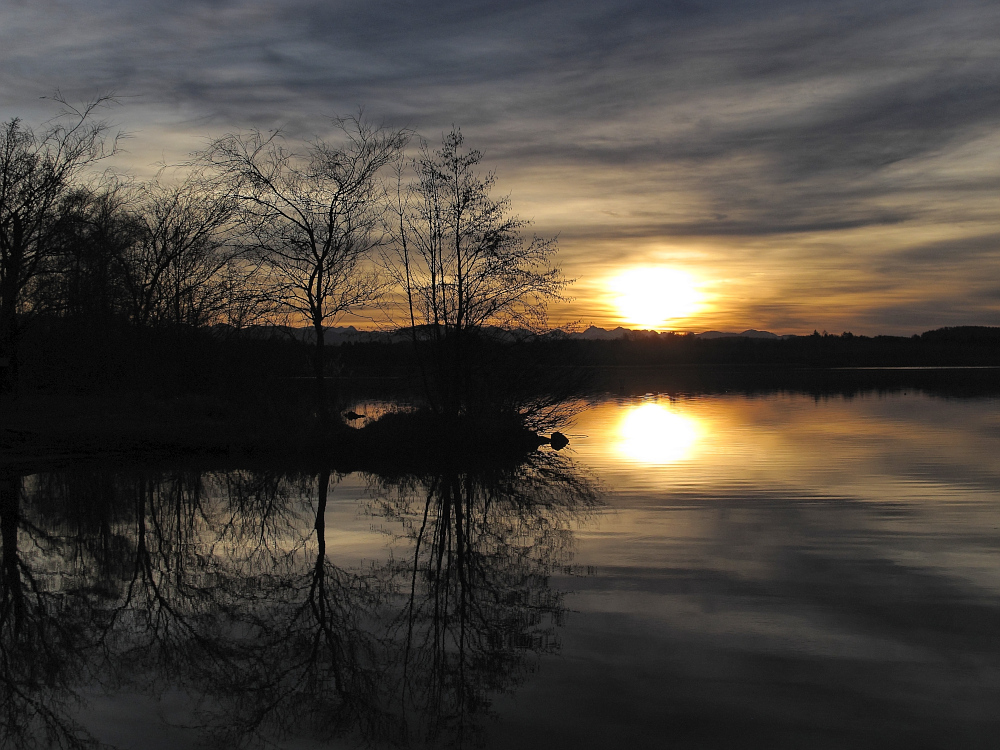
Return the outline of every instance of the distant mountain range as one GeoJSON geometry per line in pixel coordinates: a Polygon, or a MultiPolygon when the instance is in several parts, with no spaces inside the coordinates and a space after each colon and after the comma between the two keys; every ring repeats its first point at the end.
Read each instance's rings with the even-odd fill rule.
{"type": "Polygon", "coordinates": [[[716,331],[708,331],[694,335],[699,338],[723,338],[738,337],[762,339],[778,339],[792,337],[789,335],[779,335],[766,331],[761,331],[754,329],[748,329],[740,333],[736,333],[716,331]]]}
{"type": "MultiPolygon", "coordinates": [[[[610,330],[593,326],[581,332],[564,333],[566,337],[571,338],[597,340],[609,340],[622,338],[631,333],[654,333],[650,331],[634,331],[621,327],[610,330]]],[[[718,331],[714,330],[693,334],[698,338],[705,338],[709,339],[738,337],[766,339],[778,339],[783,337],[770,332],[748,329],[739,333],[718,331]]]]}
{"type": "MultiPolygon", "coordinates": [[[[352,342],[389,341],[397,341],[405,339],[408,335],[408,331],[399,331],[393,332],[360,330],[353,326],[335,326],[326,328],[324,334],[324,343],[331,345],[336,345],[352,342]]],[[[292,339],[312,344],[315,340],[315,331],[311,326],[303,327],[281,326],[252,326],[241,330],[242,335],[267,339],[274,338],[292,339]]],[[[227,326],[216,326],[215,330],[224,332],[233,330],[227,326]]]]}
{"type": "MultiPolygon", "coordinates": [[[[325,330],[325,344],[338,345],[343,343],[380,341],[384,342],[401,341],[409,337],[409,329],[400,329],[396,331],[377,331],[361,330],[352,325],[330,327],[325,330]]],[[[568,332],[557,329],[548,335],[558,338],[592,340],[611,340],[620,339],[634,333],[657,333],[652,331],[627,329],[622,327],[606,329],[591,325],[587,330],[568,332]]],[[[258,326],[244,331],[264,337],[285,337],[310,343],[315,342],[315,333],[312,327],[269,326],[258,326]]],[[[737,338],[773,339],[790,338],[765,331],[748,329],[738,333],[713,330],[694,334],[696,338],[714,339],[721,338],[737,338]]]]}

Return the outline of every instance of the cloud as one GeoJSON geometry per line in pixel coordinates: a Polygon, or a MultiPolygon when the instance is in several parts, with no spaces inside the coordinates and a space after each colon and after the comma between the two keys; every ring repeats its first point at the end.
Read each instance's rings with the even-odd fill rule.
{"type": "Polygon", "coordinates": [[[903,248],[891,254],[877,269],[883,273],[893,273],[902,270],[917,271],[938,274],[945,270],[964,267],[974,264],[988,264],[1000,267],[1000,231],[967,237],[951,237],[947,239],[921,243],[903,248]]]}
{"type": "MultiPolygon", "coordinates": [[[[570,0],[495,2],[374,2],[358,0],[184,0],[169,5],[151,0],[42,0],[0,7],[0,39],[6,62],[0,77],[0,113],[36,122],[53,113],[38,98],[58,88],[80,100],[111,89],[125,96],[118,118],[136,137],[129,145],[134,165],[179,159],[209,136],[240,127],[283,128],[293,138],[329,133],[329,117],[365,106],[370,115],[415,128],[432,140],[454,123],[462,126],[470,145],[483,149],[520,211],[539,218],[539,230],[561,233],[569,253],[604,252],[614,240],[639,252],[650,244],[719,239],[712,263],[735,263],[741,248],[767,237],[776,249],[761,259],[793,254],[805,279],[812,259],[849,255],[872,274],[911,293],[917,269],[949,264],[950,277],[973,279],[1000,251],[969,236],[987,237],[999,218],[995,200],[1000,152],[1000,62],[994,47],[1000,32],[1000,6],[968,0],[953,3],[843,0],[680,0],[673,2],[570,0]],[[933,241],[880,244],[886,230],[933,235],[933,241]]],[[[733,326],[758,327],[752,316],[767,312],[748,303],[733,326]]]]}

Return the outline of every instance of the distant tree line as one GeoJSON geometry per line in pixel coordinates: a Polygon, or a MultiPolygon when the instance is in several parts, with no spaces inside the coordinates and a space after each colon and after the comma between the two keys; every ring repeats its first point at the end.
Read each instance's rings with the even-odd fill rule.
{"type": "MultiPolygon", "coordinates": [[[[664,393],[742,393],[750,395],[784,390],[818,395],[852,395],[875,391],[903,391],[911,389],[950,395],[982,395],[1000,393],[1000,328],[967,326],[937,329],[910,337],[819,334],[768,338],[732,337],[705,338],[683,333],[629,332],[617,339],[580,339],[557,330],[538,336],[510,337],[506,342],[489,345],[503,350],[490,355],[504,373],[510,387],[539,397],[577,396],[589,393],[640,394],[652,391],[664,393]]],[[[342,343],[339,356],[345,371],[359,375],[401,373],[405,345],[388,340],[342,343]]]]}
{"type": "MultiPolygon", "coordinates": [[[[475,351],[497,326],[542,327],[547,303],[558,298],[567,282],[551,263],[555,241],[521,236],[528,223],[512,215],[508,199],[491,197],[495,176],[476,172],[483,154],[465,149],[460,131],[448,132],[438,150],[421,141],[415,159],[406,155],[413,133],[374,124],[361,116],[333,120],[336,139],[291,143],[279,132],[225,133],[181,166],[144,183],[101,168],[119,149],[119,135],[98,115],[108,98],[75,108],[58,96],[63,112],[36,131],[15,117],[4,124],[0,139],[0,394],[39,383],[45,370],[112,372],[119,362],[123,381],[212,368],[210,349],[227,339],[259,340],[262,331],[281,331],[281,324],[312,326],[311,372],[317,417],[326,422],[338,394],[329,392],[330,359],[324,332],[345,313],[381,306],[383,316],[411,330],[411,353],[432,409],[456,417],[482,402],[475,351]],[[121,363],[146,359],[143,368],[121,363]]],[[[302,357],[296,354],[296,365],[278,369],[299,375],[302,357]]]]}
{"type": "MultiPolygon", "coordinates": [[[[591,339],[571,337],[559,329],[538,335],[510,335],[503,346],[510,356],[510,350],[523,351],[525,358],[550,368],[615,367],[706,366],[808,368],[977,367],[1000,367],[1000,327],[963,326],[937,329],[911,336],[864,336],[850,333],[760,338],[733,336],[704,338],[689,333],[633,331],[614,339],[591,339]]],[[[359,373],[390,369],[400,362],[400,351],[403,347],[398,337],[379,340],[363,340],[342,344],[341,358],[345,366],[359,373]]]]}
{"type": "Polygon", "coordinates": [[[551,363],[615,366],[711,365],[754,366],[778,366],[793,368],[1000,366],[1000,328],[967,326],[939,329],[908,337],[879,335],[863,336],[846,332],[840,335],[815,333],[811,335],[774,338],[728,337],[706,338],[680,333],[633,332],[614,340],[582,340],[554,335],[547,337],[539,348],[538,356],[551,363]]]}

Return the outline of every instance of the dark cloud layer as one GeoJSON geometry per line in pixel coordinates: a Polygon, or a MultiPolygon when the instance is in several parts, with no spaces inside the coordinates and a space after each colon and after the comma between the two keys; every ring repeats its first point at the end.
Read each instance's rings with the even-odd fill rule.
{"type": "MultiPolygon", "coordinates": [[[[899,308],[830,296],[838,317],[901,329],[924,318],[925,306],[969,323],[994,319],[999,308],[995,295],[970,307],[963,293],[1000,254],[989,238],[997,225],[1000,157],[1000,6],[987,2],[738,1],[612,2],[554,0],[547,2],[212,1],[152,2],[39,0],[0,8],[0,113],[39,120],[46,112],[37,99],[57,88],[78,99],[117,90],[125,105],[115,116],[137,136],[130,146],[135,162],[182,156],[205,136],[235,127],[283,128],[293,136],[323,133],[330,115],[364,108],[374,116],[415,128],[432,139],[455,122],[498,168],[501,180],[547,231],[561,231],[567,265],[585,271],[615,239],[631,249],[697,240],[711,247],[710,265],[742,264],[747,246],[771,237],[772,250],[755,253],[762,264],[798,247],[807,284],[810,247],[824,263],[832,256],[851,257],[845,272],[875,274],[909,300],[899,308]],[[942,263],[949,259],[950,291],[924,289],[921,268],[942,263]],[[545,181],[545,196],[531,197],[531,186],[545,181]]],[[[808,320],[808,301],[761,299],[744,306],[746,326],[762,327],[770,322],[749,317],[791,305],[808,320]]]]}

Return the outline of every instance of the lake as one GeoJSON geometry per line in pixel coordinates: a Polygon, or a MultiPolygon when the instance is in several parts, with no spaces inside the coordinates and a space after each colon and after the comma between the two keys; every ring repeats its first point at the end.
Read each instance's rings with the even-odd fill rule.
{"type": "Polygon", "coordinates": [[[823,397],[784,393],[673,398],[653,393],[581,403],[565,451],[541,450],[530,462],[415,476],[362,476],[300,467],[118,466],[92,462],[0,477],[2,541],[2,721],[9,747],[44,747],[88,735],[122,748],[243,747],[272,741],[282,748],[377,747],[978,748],[995,747],[1000,717],[1000,400],[988,397],[957,399],[914,392],[823,397]]]}

